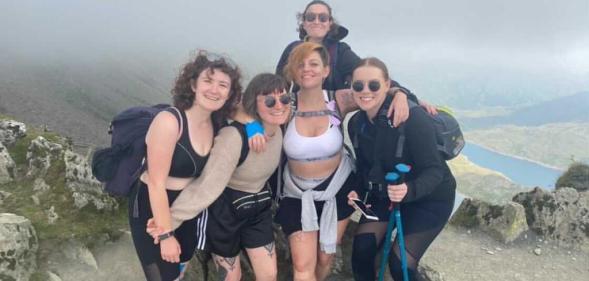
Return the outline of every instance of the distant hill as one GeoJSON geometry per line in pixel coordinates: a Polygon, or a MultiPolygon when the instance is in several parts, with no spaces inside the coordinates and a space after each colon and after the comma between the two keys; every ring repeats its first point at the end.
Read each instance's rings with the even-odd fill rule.
{"type": "Polygon", "coordinates": [[[72,137],[75,143],[98,145],[106,144],[109,140],[106,133],[108,122],[116,112],[129,106],[164,102],[170,102],[169,92],[175,72],[171,67],[157,63],[157,61],[113,59],[78,60],[74,63],[56,60],[42,61],[20,61],[14,60],[0,62],[0,112],[33,125],[44,127],[72,137]]]}
{"type": "Polygon", "coordinates": [[[502,125],[535,126],[552,123],[577,122],[589,122],[589,91],[587,92],[582,92],[572,95],[558,98],[520,109],[506,115],[498,116],[474,118],[461,118],[461,124],[466,129],[480,129],[493,127],[502,125]]]}
{"type": "Polygon", "coordinates": [[[589,122],[582,123],[555,123],[532,127],[526,127],[510,125],[504,125],[494,128],[477,130],[466,132],[465,138],[469,141],[476,143],[505,154],[518,156],[543,163],[563,169],[565,169],[572,163],[572,159],[583,162],[589,163],[589,122]]]}

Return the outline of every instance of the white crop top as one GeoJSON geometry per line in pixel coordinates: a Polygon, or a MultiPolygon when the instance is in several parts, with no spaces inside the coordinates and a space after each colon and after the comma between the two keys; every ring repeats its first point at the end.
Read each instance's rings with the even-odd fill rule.
{"type": "MultiPolygon", "coordinates": [[[[328,107],[330,111],[333,111],[333,115],[329,115],[329,126],[325,132],[318,136],[310,137],[300,135],[296,130],[296,117],[293,117],[287,127],[284,138],[283,147],[285,153],[289,159],[300,161],[315,161],[327,159],[334,157],[340,152],[343,146],[343,135],[338,126],[339,124],[339,119],[337,119],[335,111],[335,104],[333,101],[328,103],[328,107]]],[[[327,101],[327,93],[324,91],[324,96],[327,101]]],[[[311,115],[317,116],[311,112],[311,115]]]]}

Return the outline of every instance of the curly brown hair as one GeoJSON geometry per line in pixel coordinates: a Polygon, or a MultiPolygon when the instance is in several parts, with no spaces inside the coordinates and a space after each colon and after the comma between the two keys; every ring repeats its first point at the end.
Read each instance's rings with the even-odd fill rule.
{"type": "Polygon", "coordinates": [[[230,115],[241,98],[242,90],[241,81],[241,73],[239,69],[230,59],[201,50],[194,59],[185,64],[175,81],[175,84],[171,91],[174,106],[182,110],[186,110],[192,107],[194,102],[195,96],[191,86],[198,79],[199,75],[207,71],[211,74],[218,70],[228,75],[231,81],[229,96],[223,107],[212,113],[211,117],[214,124],[218,127],[222,126],[226,121],[228,116],[230,115]]]}

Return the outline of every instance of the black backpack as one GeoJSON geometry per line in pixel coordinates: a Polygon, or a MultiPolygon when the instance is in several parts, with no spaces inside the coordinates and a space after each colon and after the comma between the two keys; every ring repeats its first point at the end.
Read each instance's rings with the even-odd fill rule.
{"type": "Polygon", "coordinates": [[[95,178],[104,184],[104,188],[107,193],[116,196],[127,196],[129,193],[133,184],[143,171],[144,167],[143,163],[146,152],[146,148],[145,137],[151,123],[156,115],[160,112],[170,107],[170,105],[164,104],[160,104],[153,106],[145,106],[133,107],[125,110],[116,115],[111,122],[108,133],[111,135],[111,146],[106,148],[99,149],[94,152],[91,165],[93,174],[95,178]]]}
{"type": "MultiPolygon", "coordinates": [[[[442,158],[446,160],[450,160],[458,156],[465,145],[465,141],[458,122],[452,114],[446,109],[442,108],[438,108],[438,114],[436,115],[427,114],[432,120],[435,128],[436,134],[437,147],[442,158]]],[[[362,124],[357,123],[364,121],[359,114],[355,114],[349,121],[353,128],[358,128],[349,135],[355,149],[357,148],[358,142],[358,134],[362,132],[362,124]]],[[[379,111],[376,118],[380,120],[387,120],[390,126],[390,121],[386,114],[389,107],[392,101],[392,97],[388,96],[385,102],[379,111]]],[[[420,106],[411,100],[408,100],[409,108],[419,107],[420,106]]]]}

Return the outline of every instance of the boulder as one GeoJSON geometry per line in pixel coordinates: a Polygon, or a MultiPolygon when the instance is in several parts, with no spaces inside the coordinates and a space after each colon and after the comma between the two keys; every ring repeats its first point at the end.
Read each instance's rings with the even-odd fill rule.
{"type": "Polygon", "coordinates": [[[469,228],[478,228],[501,242],[508,243],[513,241],[528,229],[524,207],[517,203],[511,202],[504,205],[493,205],[477,199],[466,198],[451,219],[452,224],[469,228]]]}
{"type": "Polygon", "coordinates": [[[61,160],[63,150],[63,146],[59,144],[48,141],[45,137],[40,136],[33,140],[32,140],[27,150],[26,159],[28,167],[27,176],[43,177],[46,175],[49,168],[56,160],[61,160]]]}
{"type": "Polygon", "coordinates": [[[10,146],[16,142],[19,139],[26,136],[26,124],[12,120],[0,120],[0,142],[6,146],[10,146]]]}
{"type": "Polygon", "coordinates": [[[28,280],[31,275],[36,269],[36,255],[38,247],[38,242],[36,233],[30,221],[23,217],[7,213],[0,213],[0,280],[28,280]]]}
{"type": "Polygon", "coordinates": [[[568,170],[560,176],[555,185],[557,189],[565,187],[570,187],[575,189],[578,191],[585,191],[589,190],[589,165],[581,163],[575,163],[570,166],[568,170]]]}
{"type": "Polygon", "coordinates": [[[540,188],[536,188],[529,192],[520,193],[513,198],[513,201],[517,202],[524,206],[528,224],[531,229],[546,239],[556,240],[570,246],[581,246],[589,241],[589,192],[579,192],[572,188],[561,188],[555,191],[547,191],[540,188]]]}
{"type": "Polygon", "coordinates": [[[114,198],[103,192],[101,183],[92,176],[91,168],[86,158],[69,150],[64,151],[65,171],[65,175],[66,187],[72,192],[72,196],[74,200],[74,205],[77,209],[81,209],[87,206],[91,206],[97,210],[114,210],[118,208],[118,203],[114,198]]]}
{"type": "Polygon", "coordinates": [[[74,239],[62,242],[51,252],[47,258],[47,269],[51,272],[58,276],[63,280],[88,280],[87,276],[81,279],[79,279],[85,275],[98,275],[98,264],[93,254],[84,244],[74,239]]]}
{"type": "Polygon", "coordinates": [[[2,184],[10,182],[14,180],[15,164],[15,163],[9,154],[7,149],[1,142],[0,144],[0,184],[2,184]]]}

